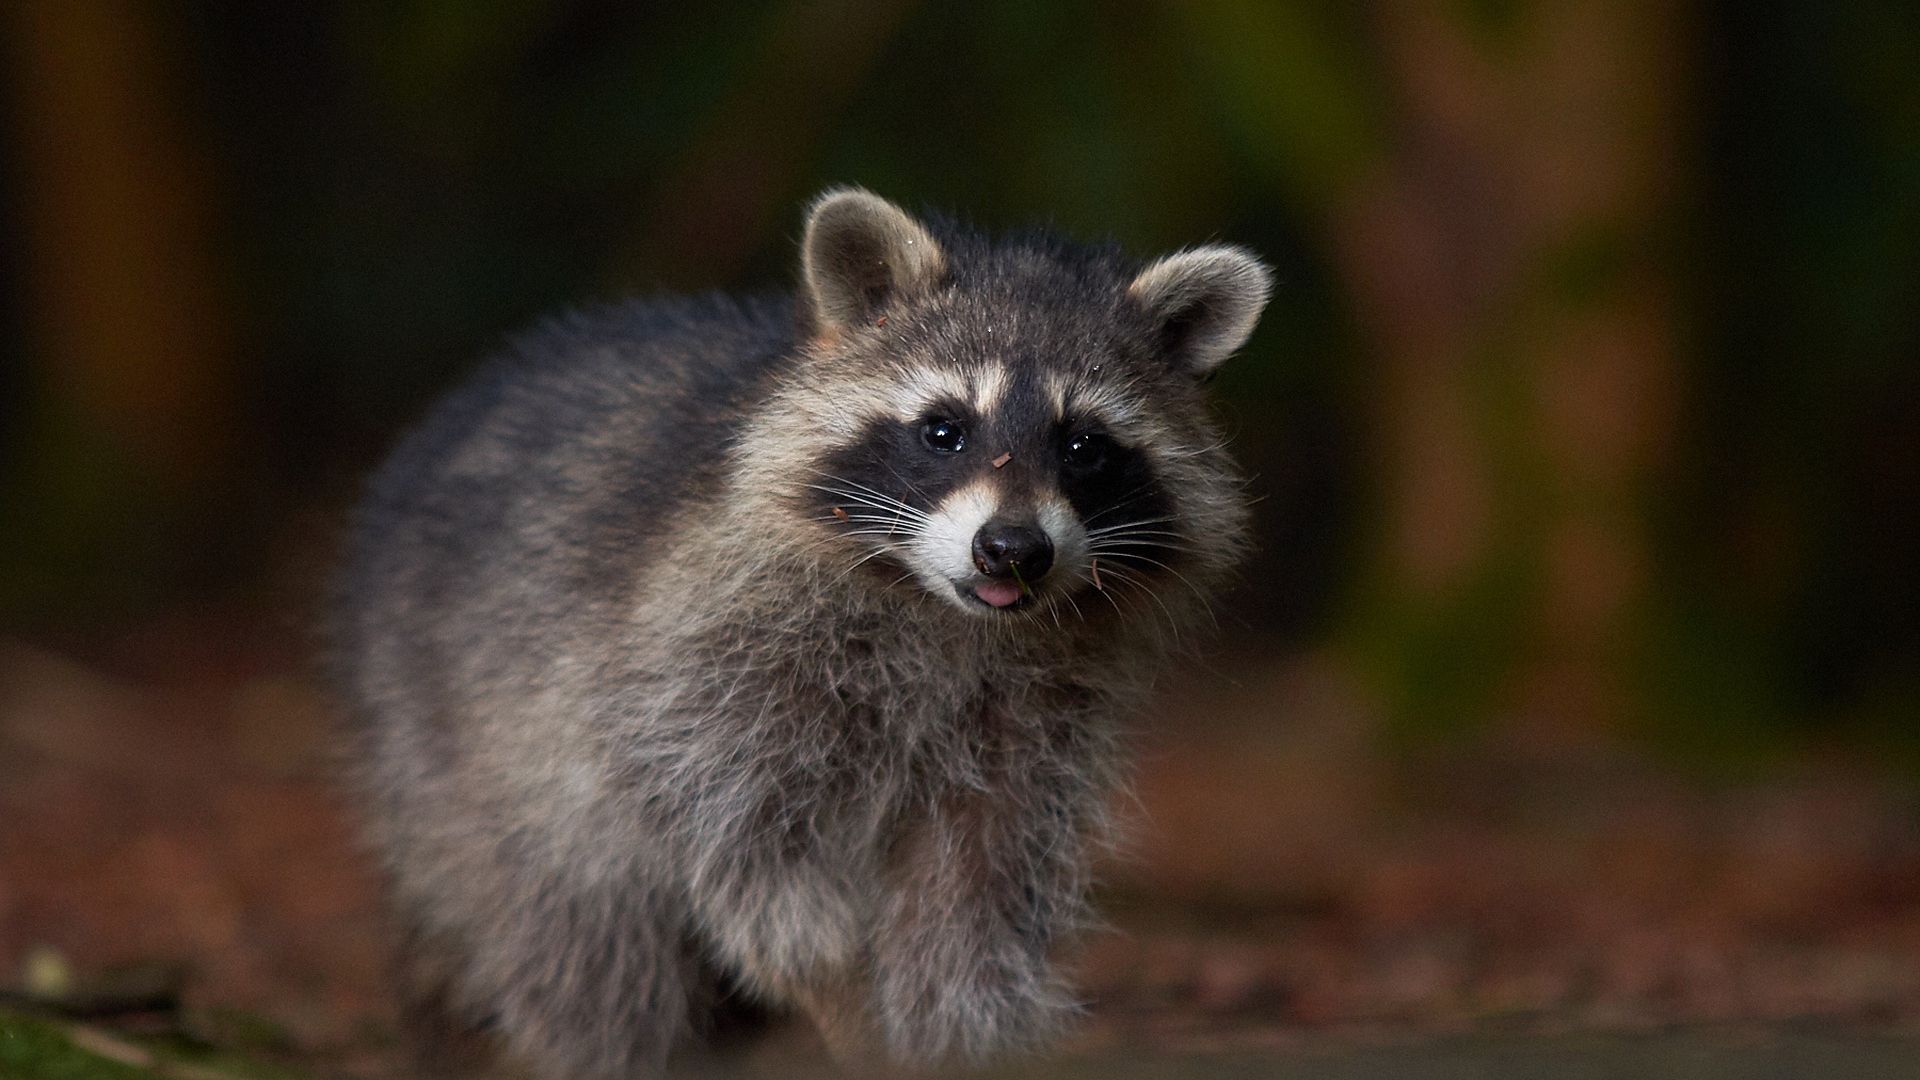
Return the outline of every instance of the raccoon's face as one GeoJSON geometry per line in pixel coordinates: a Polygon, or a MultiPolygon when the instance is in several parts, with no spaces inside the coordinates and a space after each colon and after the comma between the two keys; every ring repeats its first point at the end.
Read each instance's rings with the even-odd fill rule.
{"type": "Polygon", "coordinates": [[[1196,543],[1153,458],[1170,434],[1082,378],[1025,365],[908,368],[890,388],[895,399],[867,414],[855,437],[824,455],[813,490],[823,524],[849,539],[884,572],[910,578],[926,591],[977,613],[1024,610],[1084,589],[1137,588],[1155,571],[1174,572],[1196,543]]]}
{"type": "Polygon", "coordinates": [[[1237,554],[1245,515],[1238,478],[1208,420],[1198,382],[1246,338],[1268,293],[1267,271],[1238,248],[1210,247],[1170,256],[1136,273],[1115,254],[1037,240],[995,248],[963,236],[943,246],[893,205],[863,192],[837,192],[818,201],[807,228],[805,296],[815,347],[805,387],[794,399],[813,418],[803,510],[844,553],[850,571],[920,590],[965,611],[990,619],[1028,612],[1095,614],[1108,601],[1157,597],[1161,585],[1213,584],[1237,554]]]}

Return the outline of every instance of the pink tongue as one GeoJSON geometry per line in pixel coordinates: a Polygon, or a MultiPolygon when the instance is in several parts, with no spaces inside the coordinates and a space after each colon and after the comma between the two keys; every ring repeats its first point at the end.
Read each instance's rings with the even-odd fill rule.
{"type": "Polygon", "coordinates": [[[1003,608],[1016,602],[1022,596],[1022,591],[1017,584],[1011,582],[989,581],[978,585],[974,589],[975,594],[983,601],[997,608],[1003,608]]]}

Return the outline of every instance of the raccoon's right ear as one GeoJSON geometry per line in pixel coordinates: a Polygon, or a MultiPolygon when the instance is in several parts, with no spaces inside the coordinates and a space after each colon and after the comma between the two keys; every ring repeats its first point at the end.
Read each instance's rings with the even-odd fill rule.
{"type": "Polygon", "coordinates": [[[813,335],[830,338],[855,327],[873,324],[891,298],[919,296],[931,291],[946,274],[946,260],[938,245],[920,224],[894,204],[861,188],[844,188],[827,191],[816,200],[808,215],[802,247],[803,299],[813,335]]]}

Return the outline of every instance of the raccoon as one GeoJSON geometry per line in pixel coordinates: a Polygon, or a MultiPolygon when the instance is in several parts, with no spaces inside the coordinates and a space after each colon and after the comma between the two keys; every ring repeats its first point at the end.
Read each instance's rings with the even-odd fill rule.
{"type": "Polygon", "coordinates": [[[1089,863],[1109,836],[1108,804],[1127,778],[1124,723],[1195,630],[1245,545],[1245,487],[1209,417],[1201,382],[1247,339],[1272,287],[1268,270],[1246,250],[1214,243],[1141,264],[1038,231],[994,241],[949,222],[924,223],[864,189],[833,189],[811,204],[801,244],[801,286],[793,300],[652,299],[561,318],[519,339],[437,407],[371,479],[353,522],[333,609],[332,666],[352,717],[351,785],[404,939],[405,991],[417,1014],[447,1031],[488,1030],[545,1077],[653,1075],[727,994],[810,1017],[837,1059],[918,1066],[980,1060],[1045,1044],[1076,1007],[1050,957],[1088,918],[1089,863]]]}

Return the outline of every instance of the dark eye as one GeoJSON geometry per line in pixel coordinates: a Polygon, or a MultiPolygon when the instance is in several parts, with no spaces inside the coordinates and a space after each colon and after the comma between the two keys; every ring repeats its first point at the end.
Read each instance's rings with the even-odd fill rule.
{"type": "Polygon", "coordinates": [[[958,453],[965,448],[966,439],[964,426],[958,421],[949,419],[931,419],[925,422],[921,432],[923,441],[930,450],[942,453],[958,453]]]}
{"type": "Polygon", "coordinates": [[[1086,472],[1096,471],[1106,463],[1111,443],[1105,436],[1094,433],[1080,433],[1070,437],[1066,445],[1063,456],[1064,463],[1074,470],[1086,472]]]}

